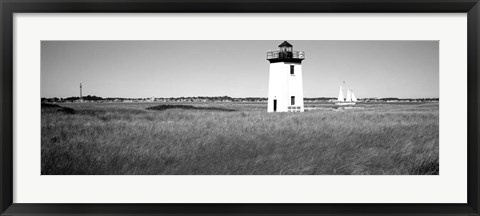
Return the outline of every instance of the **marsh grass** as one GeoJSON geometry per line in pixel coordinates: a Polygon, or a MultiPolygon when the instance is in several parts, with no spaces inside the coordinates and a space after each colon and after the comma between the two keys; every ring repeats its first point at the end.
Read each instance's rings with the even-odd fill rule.
{"type": "Polygon", "coordinates": [[[266,113],[266,104],[222,103],[206,104],[188,104],[197,107],[211,107],[236,110],[236,112],[220,112],[207,109],[185,109],[173,108],[158,110],[145,109],[163,104],[66,104],[62,106],[75,110],[75,114],[66,114],[52,109],[42,108],[42,149],[42,175],[94,175],[140,174],[146,175],[334,175],[439,175],[439,127],[438,104],[385,104],[363,105],[366,109],[356,110],[318,110],[302,113],[266,113]]]}
{"type": "Polygon", "coordinates": [[[201,106],[183,105],[176,105],[166,104],[164,105],[159,105],[151,107],[149,107],[146,109],[152,110],[156,110],[161,111],[169,109],[176,109],[193,110],[197,110],[216,111],[223,111],[227,112],[236,111],[238,110],[224,108],[220,107],[209,107],[201,106]]]}

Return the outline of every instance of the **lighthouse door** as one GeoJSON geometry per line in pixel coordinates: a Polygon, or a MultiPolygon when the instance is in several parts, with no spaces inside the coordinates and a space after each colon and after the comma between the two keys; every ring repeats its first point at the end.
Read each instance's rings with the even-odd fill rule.
{"type": "Polygon", "coordinates": [[[276,112],[277,110],[277,101],[275,98],[273,101],[273,111],[276,112]]]}

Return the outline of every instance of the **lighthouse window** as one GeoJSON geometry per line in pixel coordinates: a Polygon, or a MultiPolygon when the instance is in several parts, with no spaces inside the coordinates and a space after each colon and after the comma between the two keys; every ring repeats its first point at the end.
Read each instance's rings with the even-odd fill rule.
{"type": "Polygon", "coordinates": [[[291,96],[291,105],[295,105],[295,96],[291,96]]]}
{"type": "Polygon", "coordinates": [[[294,75],[294,65],[290,65],[290,74],[293,75],[294,75]]]}

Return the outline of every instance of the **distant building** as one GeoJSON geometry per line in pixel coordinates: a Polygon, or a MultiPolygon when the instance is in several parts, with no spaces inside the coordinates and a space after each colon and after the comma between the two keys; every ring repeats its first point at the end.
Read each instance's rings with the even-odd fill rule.
{"type": "Polygon", "coordinates": [[[155,102],[155,97],[150,97],[152,98],[145,98],[144,100],[147,102],[155,102]]]}
{"type": "Polygon", "coordinates": [[[285,40],[284,42],[280,44],[278,50],[274,51],[267,51],[267,59],[270,63],[268,96],[268,103],[267,112],[304,112],[302,71],[302,67],[301,63],[304,58],[304,51],[293,51],[293,46],[285,40]]]}

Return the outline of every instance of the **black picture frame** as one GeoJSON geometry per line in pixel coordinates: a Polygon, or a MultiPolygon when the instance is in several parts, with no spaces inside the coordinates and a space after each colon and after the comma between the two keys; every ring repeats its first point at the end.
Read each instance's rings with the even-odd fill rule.
{"type": "Polygon", "coordinates": [[[480,5],[478,0],[317,0],[83,0],[0,0],[1,14],[1,90],[0,99],[1,103],[0,136],[0,209],[1,215],[213,215],[340,215],[480,215],[479,188],[479,158],[480,154],[478,146],[479,122],[479,64],[480,60],[479,49],[479,23],[480,5]],[[13,112],[13,13],[39,13],[47,13],[130,13],[134,12],[151,13],[202,13],[206,12],[215,13],[219,12],[228,13],[275,13],[279,12],[316,13],[361,13],[365,12],[372,13],[467,13],[468,25],[468,165],[468,200],[466,204],[21,204],[13,203],[13,112]]]}

